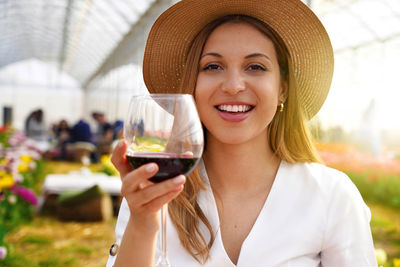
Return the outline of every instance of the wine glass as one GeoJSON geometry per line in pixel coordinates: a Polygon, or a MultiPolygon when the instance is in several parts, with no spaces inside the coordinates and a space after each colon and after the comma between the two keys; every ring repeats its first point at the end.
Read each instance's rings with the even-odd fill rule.
{"type": "MultiPolygon", "coordinates": [[[[203,152],[204,138],[201,124],[192,95],[186,94],[150,94],[132,97],[130,104],[127,118],[124,124],[124,137],[128,143],[128,148],[126,153],[126,157],[133,169],[137,168],[144,164],[152,162],[156,163],[159,168],[158,172],[148,180],[157,183],[175,177],[181,174],[187,176],[196,166],[203,152]]],[[[170,267],[167,255],[166,232],[166,216],[168,209],[166,203],[161,210],[161,219],[160,240],[162,247],[162,252],[159,258],[156,262],[156,267],[170,267]]]]}

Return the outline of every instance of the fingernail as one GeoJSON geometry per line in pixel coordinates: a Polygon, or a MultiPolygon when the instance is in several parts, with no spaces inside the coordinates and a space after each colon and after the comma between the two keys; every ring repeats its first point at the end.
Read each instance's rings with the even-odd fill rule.
{"type": "Polygon", "coordinates": [[[153,172],[154,171],[156,167],[155,164],[150,164],[146,166],[146,171],[149,172],[153,172]]]}
{"type": "Polygon", "coordinates": [[[178,184],[182,184],[180,183],[184,182],[185,178],[185,176],[181,175],[173,179],[173,183],[178,184]]]}

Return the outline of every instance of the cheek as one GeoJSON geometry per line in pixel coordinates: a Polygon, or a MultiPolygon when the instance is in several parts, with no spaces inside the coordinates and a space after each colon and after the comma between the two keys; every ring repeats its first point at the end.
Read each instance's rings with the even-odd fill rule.
{"type": "Polygon", "coordinates": [[[207,101],[208,97],[207,95],[208,93],[206,88],[196,85],[194,97],[195,97],[195,101],[196,105],[201,121],[203,121],[203,114],[205,111],[206,106],[207,108],[207,101]]]}
{"type": "Polygon", "coordinates": [[[274,82],[268,81],[270,82],[259,82],[256,87],[259,95],[259,99],[263,99],[263,101],[267,101],[269,105],[277,105],[279,97],[279,84],[274,82]]]}
{"type": "Polygon", "coordinates": [[[196,83],[195,92],[194,96],[195,94],[196,103],[198,103],[202,105],[205,104],[210,97],[212,93],[212,88],[213,83],[210,80],[212,79],[205,79],[200,76],[202,75],[199,75],[196,83]]]}
{"type": "Polygon", "coordinates": [[[196,87],[196,91],[200,90],[202,94],[203,92],[209,90],[214,87],[215,87],[218,81],[219,80],[215,77],[210,77],[210,75],[207,75],[200,73],[197,78],[196,87]]]}

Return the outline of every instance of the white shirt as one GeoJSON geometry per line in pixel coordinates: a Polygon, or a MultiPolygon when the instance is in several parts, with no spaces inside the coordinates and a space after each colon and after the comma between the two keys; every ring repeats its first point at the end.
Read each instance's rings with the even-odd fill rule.
{"type": "MultiPolygon", "coordinates": [[[[362,267],[377,266],[369,223],[371,215],[358,190],[349,178],[343,173],[317,163],[302,163],[292,164],[282,161],[268,197],[252,229],[242,245],[236,267],[312,267],[316,266],[333,267],[362,267]]],[[[199,170],[207,189],[199,193],[198,202],[201,208],[215,230],[216,237],[210,251],[210,258],[203,266],[191,257],[181,245],[176,230],[168,216],[167,220],[167,234],[168,256],[172,267],[196,267],[200,266],[215,267],[234,267],[224,248],[219,229],[219,221],[216,203],[210,187],[204,164],[200,161],[199,170]]],[[[124,199],[121,206],[116,228],[116,244],[120,244],[129,216],[129,209],[124,199]]],[[[112,267],[116,257],[110,256],[106,267],[112,267]]],[[[161,250],[158,243],[156,255],[161,250]]],[[[207,230],[204,235],[208,241],[207,230]]]]}

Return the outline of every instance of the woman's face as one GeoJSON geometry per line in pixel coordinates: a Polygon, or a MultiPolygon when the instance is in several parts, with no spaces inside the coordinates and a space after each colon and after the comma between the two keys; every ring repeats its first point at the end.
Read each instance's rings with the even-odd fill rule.
{"type": "Polygon", "coordinates": [[[279,67],[274,45],[269,38],[252,26],[246,23],[232,23],[228,22],[216,28],[211,34],[206,42],[201,56],[195,94],[196,104],[202,121],[207,129],[207,138],[215,138],[220,142],[228,144],[237,144],[244,143],[259,137],[266,138],[267,127],[272,120],[277,110],[277,106],[284,101],[283,92],[281,88],[279,67]]]}

